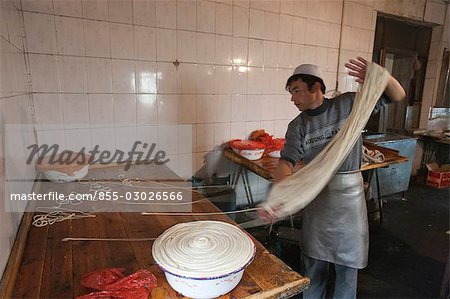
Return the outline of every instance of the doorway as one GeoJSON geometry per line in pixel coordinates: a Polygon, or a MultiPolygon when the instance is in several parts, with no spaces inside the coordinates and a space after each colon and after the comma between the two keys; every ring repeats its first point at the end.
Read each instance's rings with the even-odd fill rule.
{"type": "Polygon", "coordinates": [[[419,127],[420,108],[422,100],[426,66],[431,38],[432,28],[419,24],[413,23],[408,20],[401,19],[387,15],[380,14],[377,17],[373,55],[372,60],[378,63],[388,69],[404,88],[407,94],[407,101],[388,105],[385,109],[378,114],[371,117],[366,127],[367,130],[373,132],[401,132],[408,129],[419,127]]]}

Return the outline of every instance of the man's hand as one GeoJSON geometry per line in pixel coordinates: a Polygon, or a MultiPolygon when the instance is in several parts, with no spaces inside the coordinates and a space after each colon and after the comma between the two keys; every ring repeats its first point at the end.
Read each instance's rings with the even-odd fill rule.
{"type": "Polygon", "coordinates": [[[263,208],[258,210],[257,211],[257,215],[262,219],[263,219],[266,224],[272,223],[277,221],[278,219],[276,216],[277,212],[281,209],[282,206],[280,205],[273,208],[270,208],[270,211],[264,208],[264,205],[262,206],[263,208]]]}
{"type": "Polygon", "coordinates": [[[344,65],[351,70],[347,73],[351,76],[356,77],[355,81],[362,84],[364,83],[365,76],[366,74],[367,62],[364,58],[360,57],[357,57],[357,60],[352,59],[344,65]]]}

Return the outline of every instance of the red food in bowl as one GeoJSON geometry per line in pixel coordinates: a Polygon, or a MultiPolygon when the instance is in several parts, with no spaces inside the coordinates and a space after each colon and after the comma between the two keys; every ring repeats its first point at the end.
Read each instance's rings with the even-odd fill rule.
{"type": "Polygon", "coordinates": [[[240,150],[256,150],[265,149],[265,144],[259,141],[247,140],[236,139],[229,142],[229,143],[232,148],[240,150]]]}

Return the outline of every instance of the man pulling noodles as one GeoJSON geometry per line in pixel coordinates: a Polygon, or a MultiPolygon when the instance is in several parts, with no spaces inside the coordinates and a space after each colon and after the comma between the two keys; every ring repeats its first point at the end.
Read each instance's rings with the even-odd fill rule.
{"type": "MultiPolygon", "coordinates": [[[[338,134],[340,144],[349,145],[351,134],[356,141],[346,157],[339,157],[340,151],[335,150],[333,159],[342,159],[342,164],[336,166],[337,174],[331,173],[331,179],[325,187],[303,210],[302,239],[302,259],[306,276],[312,281],[303,298],[325,298],[329,267],[333,263],[336,275],[333,298],[356,298],[358,269],[364,268],[367,264],[368,256],[368,223],[361,171],[362,139],[360,131],[353,129],[353,133],[338,134]]],[[[307,166],[327,145],[343,127],[347,120],[354,123],[356,119],[350,119],[352,108],[358,109],[357,116],[370,105],[354,105],[356,93],[348,92],[331,99],[324,98],[325,86],[319,66],[311,64],[302,64],[295,69],[293,75],[287,80],[286,88],[291,95],[291,100],[301,112],[288,126],[285,146],[281,153],[281,159],[274,176],[274,190],[278,184],[282,185],[285,178],[293,174],[295,165],[302,160],[307,166]]],[[[385,104],[403,100],[405,96],[405,91],[397,80],[379,67],[385,76],[384,85],[378,85],[385,89],[373,94],[381,94],[381,98],[376,95],[373,112],[378,112],[385,104]]],[[[355,77],[356,81],[363,84],[366,79],[367,61],[359,57],[345,64],[351,76],[355,77]]],[[[266,218],[277,217],[276,208],[271,209],[267,203],[278,199],[273,195],[263,206],[265,210],[259,214],[266,218]]],[[[309,191],[307,187],[288,198],[289,204],[299,200],[301,193],[309,191]]],[[[376,88],[376,86],[370,86],[376,79],[364,85],[365,91],[376,88]]],[[[326,166],[320,168],[319,172],[331,172],[326,166]]],[[[291,178],[292,184],[299,184],[298,178],[291,178]]],[[[315,181],[321,180],[321,175],[316,174],[315,181]]]]}

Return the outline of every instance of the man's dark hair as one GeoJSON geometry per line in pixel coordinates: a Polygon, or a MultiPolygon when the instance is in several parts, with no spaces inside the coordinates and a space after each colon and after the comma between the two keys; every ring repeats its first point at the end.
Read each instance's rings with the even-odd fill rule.
{"type": "Polygon", "coordinates": [[[318,77],[306,74],[297,74],[290,77],[287,82],[285,88],[287,90],[292,82],[299,80],[299,79],[307,84],[309,90],[311,90],[313,86],[316,82],[320,83],[322,93],[325,94],[326,87],[322,79],[318,77]]]}

